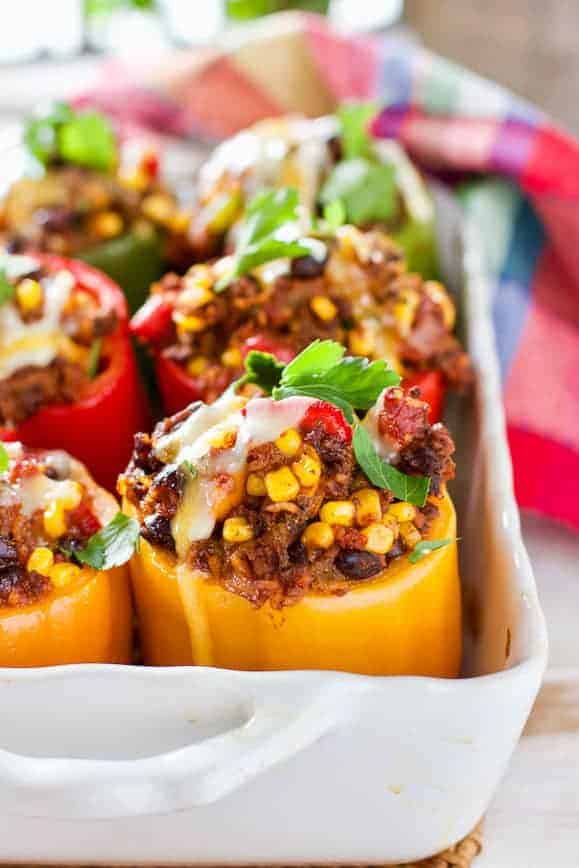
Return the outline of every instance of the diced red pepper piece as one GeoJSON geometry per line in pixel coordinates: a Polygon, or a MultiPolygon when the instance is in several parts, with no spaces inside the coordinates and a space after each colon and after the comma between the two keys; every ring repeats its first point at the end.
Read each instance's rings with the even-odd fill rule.
{"type": "Polygon", "coordinates": [[[163,293],[155,293],[150,295],[146,302],[134,315],[130,323],[130,330],[133,335],[150,344],[157,346],[170,338],[173,326],[172,317],[174,306],[174,296],[163,293]]]}
{"type": "Polygon", "coordinates": [[[429,416],[429,423],[433,424],[441,420],[444,407],[446,392],[446,384],[444,376],[441,371],[435,370],[429,371],[422,371],[404,379],[402,385],[406,393],[412,388],[417,386],[420,390],[420,398],[430,405],[429,416]]]}
{"type": "Polygon", "coordinates": [[[333,405],[323,401],[318,401],[309,407],[305,414],[300,426],[301,430],[305,433],[314,429],[317,425],[321,424],[328,435],[338,438],[345,443],[350,443],[352,438],[352,429],[341,410],[333,405]]]}
{"type": "Polygon", "coordinates": [[[265,335],[258,334],[249,338],[241,348],[243,359],[247,356],[250,351],[258,351],[271,354],[276,357],[278,361],[288,363],[295,357],[296,353],[286,346],[277,343],[273,340],[265,335]]]}

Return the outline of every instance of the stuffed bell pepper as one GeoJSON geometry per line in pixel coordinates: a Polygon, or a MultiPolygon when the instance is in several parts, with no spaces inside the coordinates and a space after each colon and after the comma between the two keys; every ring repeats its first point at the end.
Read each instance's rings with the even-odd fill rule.
{"type": "Polygon", "coordinates": [[[10,187],[0,207],[0,241],[11,252],[41,251],[82,259],[104,271],[122,286],[132,311],[140,304],[150,283],[159,277],[182,245],[183,231],[189,218],[179,210],[174,195],[161,185],[159,178],[159,158],[153,150],[140,148],[137,144],[120,147],[107,119],[96,112],[76,112],[63,102],[54,106],[44,115],[33,118],[27,124],[24,140],[30,157],[30,171],[10,187]]]}
{"type": "Polygon", "coordinates": [[[120,565],[123,535],[134,533],[132,523],[120,513],[113,497],[97,486],[83,466],[63,451],[31,450],[16,442],[0,446],[0,667],[25,667],[87,662],[129,663],[131,659],[132,617],[127,566],[120,565]]]}
{"type": "Polygon", "coordinates": [[[344,104],[336,115],[311,120],[293,116],[264,120],[219,145],[200,170],[198,203],[189,232],[192,245],[198,259],[202,260],[227,251],[231,233],[247,202],[256,192],[270,187],[291,186],[297,188],[304,206],[315,216],[340,211],[345,221],[359,227],[378,226],[384,228],[402,247],[411,269],[428,278],[437,276],[433,202],[422,177],[398,143],[392,140],[371,139],[366,129],[377,108],[372,104],[344,104]]]}
{"type": "Polygon", "coordinates": [[[237,383],[212,405],[197,403],[160,423],[151,436],[138,435],[131,463],[119,483],[126,511],[140,523],[141,544],[130,565],[146,663],[154,664],[199,664],[251,670],[315,668],[375,674],[408,674],[453,677],[458,674],[461,654],[461,612],[454,509],[445,484],[454,475],[453,442],[444,426],[428,422],[428,405],[399,388],[399,378],[384,362],[344,356],[344,349],[332,341],[316,341],[285,367],[268,354],[254,351],[248,356],[244,381],[256,383],[267,397],[244,398],[237,383]]]}
{"type": "Polygon", "coordinates": [[[122,292],[108,277],[83,263],[40,254],[25,256],[4,254],[0,258],[0,440],[20,440],[30,447],[64,449],[84,462],[100,484],[114,491],[117,475],[125,465],[131,452],[133,434],[147,424],[148,414],[139,381],[127,326],[127,306],[122,292]]]}
{"type": "Polygon", "coordinates": [[[360,230],[350,225],[331,227],[325,222],[304,234],[299,222],[303,217],[296,189],[283,188],[260,194],[251,202],[233,254],[203,265],[195,265],[182,277],[170,273],[152,286],[149,299],[131,322],[132,333],[152,348],[156,361],[158,383],[167,413],[175,412],[194,400],[213,401],[240,374],[246,354],[253,349],[270,352],[286,363],[315,339],[333,339],[345,345],[353,354],[385,359],[412,385],[420,386],[423,398],[431,405],[433,422],[440,418],[446,384],[460,388],[470,379],[469,359],[454,336],[455,306],[442,284],[409,272],[400,247],[381,229],[360,230]]]}

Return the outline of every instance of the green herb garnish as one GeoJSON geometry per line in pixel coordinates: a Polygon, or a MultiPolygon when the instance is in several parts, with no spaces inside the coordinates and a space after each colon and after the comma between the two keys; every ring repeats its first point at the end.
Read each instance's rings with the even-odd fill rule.
{"type": "Polygon", "coordinates": [[[338,406],[344,413],[348,421],[353,424],[356,410],[366,410],[373,405],[384,388],[400,384],[400,377],[382,360],[371,362],[364,358],[345,356],[345,348],[332,340],[316,340],[286,366],[280,365],[271,355],[254,351],[248,354],[246,361],[247,374],[242,381],[255,383],[277,401],[293,396],[305,396],[317,398],[338,406]]]}
{"type": "Polygon", "coordinates": [[[91,380],[95,379],[98,373],[103,341],[102,337],[94,339],[90,347],[87,365],[87,377],[91,380]]]}
{"type": "Polygon", "coordinates": [[[180,464],[193,480],[199,475],[199,470],[197,466],[191,461],[185,458],[180,464]]]}
{"type": "Polygon", "coordinates": [[[90,537],[85,547],[81,550],[76,550],[72,553],[78,561],[99,570],[104,570],[125,564],[131,557],[138,546],[139,536],[139,525],[136,520],[118,512],[114,518],[102,529],[90,537]]]}
{"type": "Polygon", "coordinates": [[[7,450],[3,443],[0,440],[0,474],[4,474],[8,471],[10,463],[10,458],[7,450]]]}
{"type": "Polygon", "coordinates": [[[340,138],[343,157],[335,166],[320,191],[320,202],[327,207],[337,199],[342,203],[347,221],[359,225],[377,222],[388,222],[397,216],[398,205],[396,171],[394,166],[380,161],[375,151],[371,137],[368,132],[368,123],[378,110],[376,103],[345,103],[337,113],[340,126],[340,138]]]}
{"type": "Polygon", "coordinates": [[[28,121],[24,133],[24,141],[32,155],[46,167],[59,160],[103,172],[111,171],[117,162],[117,147],[116,138],[109,120],[99,112],[91,111],[76,112],[66,102],[56,102],[43,114],[28,121]]]}
{"type": "Polygon", "coordinates": [[[221,292],[236,278],[267,262],[282,258],[298,258],[310,254],[312,247],[307,239],[298,239],[299,232],[297,227],[299,199],[297,190],[289,188],[259,192],[249,203],[240,232],[233,258],[233,263],[230,271],[220,279],[214,288],[216,292],[221,292]]]}
{"type": "Polygon", "coordinates": [[[421,507],[426,503],[431,481],[428,477],[407,475],[382,459],[377,452],[371,438],[366,429],[358,425],[355,429],[353,437],[353,448],[358,463],[370,481],[377,487],[390,490],[399,500],[407,501],[421,507]]]}
{"type": "Polygon", "coordinates": [[[409,556],[409,561],[413,564],[415,564],[428,554],[434,551],[444,547],[455,541],[454,539],[446,538],[447,539],[431,540],[422,540],[415,545],[409,556]]]}
{"type": "Polygon", "coordinates": [[[12,299],[15,293],[15,288],[8,279],[5,269],[0,267],[0,305],[4,304],[12,299]]]}

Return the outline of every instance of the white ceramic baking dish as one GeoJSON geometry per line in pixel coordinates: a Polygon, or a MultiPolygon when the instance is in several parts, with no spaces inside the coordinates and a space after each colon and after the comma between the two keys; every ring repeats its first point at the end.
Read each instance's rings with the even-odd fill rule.
{"type": "Polygon", "coordinates": [[[489,316],[489,292],[473,230],[460,224],[451,202],[443,195],[438,202],[442,257],[452,286],[465,285],[462,301],[466,338],[479,374],[475,399],[458,403],[451,421],[459,444],[460,473],[453,490],[459,510],[466,623],[464,677],[453,681],[416,677],[379,678],[324,672],[245,673],[205,668],[148,669],[133,667],[75,666],[42,670],[0,670],[0,860],[29,862],[248,863],[383,863],[417,859],[444,849],[469,831],[483,814],[511,756],[538,689],[546,661],[547,639],[531,568],[522,540],[513,494],[495,351],[489,316]]]}

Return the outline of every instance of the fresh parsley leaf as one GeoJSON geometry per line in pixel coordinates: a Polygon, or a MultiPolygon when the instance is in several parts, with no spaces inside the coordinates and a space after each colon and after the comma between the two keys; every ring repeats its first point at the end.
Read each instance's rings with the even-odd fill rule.
{"type": "Polygon", "coordinates": [[[116,139],[111,124],[105,116],[96,112],[85,112],[76,115],[60,127],[57,134],[60,157],[67,162],[104,172],[108,172],[113,168],[117,158],[117,150],[116,139]]]}
{"type": "Polygon", "coordinates": [[[3,444],[0,440],[0,474],[6,473],[9,468],[10,460],[8,452],[3,444]]]}
{"type": "Polygon", "coordinates": [[[455,541],[449,537],[444,539],[432,540],[422,540],[415,545],[412,551],[409,555],[409,561],[413,564],[418,563],[423,557],[432,552],[448,545],[455,541]]]}
{"type": "Polygon", "coordinates": [[[248,354],[245,361],[246,374],[243,379],[244,382],[253,383],[259,386],[266,394],[270,394],[279,383],[284,369],[284,365],[278,361],[272,354],[256,350],[252,350],[248,354]]]}
{"type": "Polygon", "coordinates": [[[97,112],[75,112],[66,102],[56,102],[42,115],[29,119],[24,131],[24,141],[31,154],[41,163],[46,166],[58,160],[63,160],[67,162],[104,172],[110,171],[114,166],[117,159],[117,143],[111,124],[105,116],[97,112]]]}
{"type": "Polygon", "coordinates": [[[72,119],[74,115],[72,110],[66,102],[56,102],[51,104],[45,113],[40,116],[33,117],[27,122],[24,132],[24,141],[31,154],[42,164],[46,165],[59,157],[58,150],[57,132],[59,127],[72,119]]]}
{"type": "Polygon", "coordinates": [[[395,217],[397,210],[397,190],[395,169],[392,165],[373,162],[360,156],[337,163],[322,188],[320,194],[320,202],[326,204],[338,199],[343,203],[348,221],[356,225],[363,225],[375,222],[386,222],[395,217]]]}
{"type": "Polygon", "coordinates": [[[344,159],[362,157],[371,159],[373,155],[372,141],[368,131],[368,125],[371,118],[377,114],[378,108],[377,103],[345,103],[339,109],[337,114],[340,125],[340,135],[342,151],[344,159]]]}
{"type": "Polygon", "coordinates": [[[259,192],[249,203],[233,257],[232,269],[218,281],[214,288],[215,292],[221,292],[236,278],[267,262],[282,258],[298,258],[310,254],[310,246],[304,241],[289,237],[297,232],[299,197],[297,190],[289,187],[259,192]]]}
{"type": "Polygon", "coordinates": [[[98,372],[101,353],[103,340],[102,337],[94,338],[89,350],[87,366],[87,377],[91,380],[95,379],[98,372]]]}
{"type": "Polygon", "coordinates": [[[325,203],[323,210],[323,218],[329,229],[334,232],[347,222],[347,213],[346,208],[342,200],[337,198],[325,203]]]}
{"type": "Polygon", "coordinates": [[[316,339],[293,359],[285,368],[283,374],[283,384],[297,383],[302,376],[311,376],[313,372],[320,374],[330,369],[340,362],[345,353],[345,348],[340,344],[331,340],[322,340],[316,339]]]}
{"type": "Polygon", "coordinates": [[[74,554],[77,560],[98,570],[108,569],[122,565],[128,561],[138,546],[139,536],[139,525],[136,520],[118,512],[114,518],[102,529],[90,537],[84,549],[76,550],[74,554]]]}
{"type": "Polygon", "coordinates": [[[354,409],[365,410],[373,405],[384,388],[399,384],[400,378],[383,360],[371,362],[363,358],[344,356],[345,350],[340,344],[329,340],[322,341],[316,340],[283,369],[279,385],[272,392],[272,396],[277,400],[297,395],[315,397],[338,406],[345,414],[351,424],[354,420],[354,409]]]}
{"type": "Polygon", "coordinates": [[[422,507],[426,501],[430,487],[430,478],[420,476],[411,476],[403,473],[393,466],[384,461],[378,454],[368,432],[361,426],[357,424],[353,437],[353,448],[358,463],[372,484],[378,487],[389,490],[398,498],[422,507]]]}
{"type": "Polygon", "coordinates": [[[15,293],[15,288],[8,279],[5,269],[0,267],[0,305],[1,305],[12,299],[15,293]]]}

